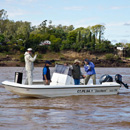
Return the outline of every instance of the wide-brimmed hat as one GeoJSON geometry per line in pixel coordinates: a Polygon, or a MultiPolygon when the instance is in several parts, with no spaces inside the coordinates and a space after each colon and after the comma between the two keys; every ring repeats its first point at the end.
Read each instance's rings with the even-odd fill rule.
{"type": "Polygon", "coordinates": [[[32,48],[29,48],[26,50],[31,51],[32,51],[32,48]]]}
{"type": "Polygon", "coordinates": [[[80,62],[77,58],[76,60],[75,58],[74,63],[80,63],[80,62]]]}

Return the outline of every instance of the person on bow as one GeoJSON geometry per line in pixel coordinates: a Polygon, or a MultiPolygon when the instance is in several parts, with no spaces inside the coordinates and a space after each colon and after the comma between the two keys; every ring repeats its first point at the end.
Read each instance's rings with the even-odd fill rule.
{"type": "Polygon", "coordinates": [[[93,80],[93,84],[96,84],[96,78],[95,65],[94,66],[93,62],[91,62],[87,59],[85,59],[84,62],[85,63],[84,66],[85,71],[87,75],[86,74],[85,80],[85,84],[87,84],[90,78],[90,76],[93,80]]]}
{"type": "Polygon", "coordinates": [[[26,76],[25,84],[28,85],[32,85],[33,79],[33,74],[34,66],[34,62],[36,59],[37,55],[36,54],[33,58],[32,55],[32,48],[28,48],[27,51],[28,52],[25,52],[24,56],[25,62],[26,76]]]}
{"type": "Polygon", "coordinates": [[[50,73],[50,69],[49,68],[51,64],[51,62],[47,60],[45,63],[45,65],[43,69],[43,81],[45,85],[50,85],[51,78],[50,73]]]}

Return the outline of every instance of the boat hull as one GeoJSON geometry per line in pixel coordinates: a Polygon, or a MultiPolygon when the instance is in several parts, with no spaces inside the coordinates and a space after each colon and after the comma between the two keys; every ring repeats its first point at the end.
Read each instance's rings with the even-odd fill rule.
{"type": "Polygon", "coordinates": [[[113,95],[118,94],[120,88],[120,84],[114,83],[109,83],[97,85],[60,85],[56,86],[34,85],[26,85],[15,83],[10,82],[8,81],[4,81],[3,83],[2,81],[3,86],[9,91],[20,96],[29,97],[35,97],[39,98],[44,97],[62,97],[66,96],[81,95],[113,95]]]}

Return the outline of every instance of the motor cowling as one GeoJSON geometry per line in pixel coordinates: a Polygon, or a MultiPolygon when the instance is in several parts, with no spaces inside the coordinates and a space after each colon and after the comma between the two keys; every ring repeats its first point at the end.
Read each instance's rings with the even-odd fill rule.
{"type": "Polygon", "coordinates": [[[116,74],[115,77],[115,81],[120,84],[122,83],[122,76],[120,74],[116,74]]]}
{"type": "Polygon", "coordinates": [[[111,76],[107,74],[104,75],[103,74],[99,80],[100,84],[102,84],[104,82],[113,82],[113,80],[112,76],[111,76]]]}
{"type": "Polygon", "coordinates": [[[124,85],[124,87],[128,89],[130,87],[128,85],[122,82],[122,76],[120,74],[116,74],[115,77],[115,81],[120,84],[123,85],[124,85]]]}

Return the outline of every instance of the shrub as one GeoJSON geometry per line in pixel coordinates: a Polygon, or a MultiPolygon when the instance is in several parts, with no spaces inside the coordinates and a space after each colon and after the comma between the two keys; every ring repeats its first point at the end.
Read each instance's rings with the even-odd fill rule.
{"type": "Polygon", "coordinates": [[[105,57],[106,60],[120,60],[120,57],[111,53],[110,54],[106,54],[105,57]]]}
{"type": "Polygon", "coordinates": [[[20,57],[20,62],[24,62],[24,54],[21,54],[20,57]]]}
{"type": "Polygon", "coordinates": [[[43,59],[42,54],[38,54],[37,57],[38,59],[42,59],[42,57],[43,59]]]}
{"type": "Polygon", "coordinates": [[[114,60],[114,54],[106,54],[105,57],[106,60],[114,60]]]}
{"type": "Polygon", "coordinates": [[[46,53],[47,49],[48,51],[48,45],[43,45],[45,46],[38,46],[38,51],[43,54],[46,53]]]}

